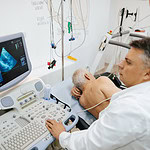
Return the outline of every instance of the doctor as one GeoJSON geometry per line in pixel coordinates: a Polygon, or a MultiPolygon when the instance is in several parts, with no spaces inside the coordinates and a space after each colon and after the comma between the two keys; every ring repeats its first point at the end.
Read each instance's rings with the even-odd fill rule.
{"type": "Polygon", "coordinates": [[[59,139],[60,144],[63,148],[67,148],[69,150],[150,150],[150,38],[145,38],[143,39],[134,41],[130,43],[131,48],[123,61],[119,64],[119,68],[120,78],[122,81],[128,88],[117,93],[113,95],[108,106],[104,111],[100,112],[99,118],[86,130],[78,131],[71,133],[66,132],[61,122],[58,123],[54,120],[47,120],[46,125],[49,130],[53,135],[57,139],[59,139]]]}

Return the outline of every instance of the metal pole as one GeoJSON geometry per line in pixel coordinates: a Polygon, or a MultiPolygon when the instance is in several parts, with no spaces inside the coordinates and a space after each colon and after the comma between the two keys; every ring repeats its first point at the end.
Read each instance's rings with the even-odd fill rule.
{"type": "Polygon", "coordinates": [[[62,31],[62,82],[64,79],[64,22],[63,19],[64,21],[63,16],[64,18],[63,13],[63,0],[61,0],[61,17],[62,31]]]}

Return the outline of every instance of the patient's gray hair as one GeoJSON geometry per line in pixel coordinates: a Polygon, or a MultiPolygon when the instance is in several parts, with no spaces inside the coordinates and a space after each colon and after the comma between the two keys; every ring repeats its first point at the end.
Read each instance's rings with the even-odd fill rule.
{"type": "Polygon", "coordinates": [[[82,89],[84,84],[85,84],[87,80],[84,75],[87,73],[88,74],[90,73],[85,69],[78,69],[73,73],[72,80],[73,84],[78,88],[81,90],[84,90],[82,89]]]}

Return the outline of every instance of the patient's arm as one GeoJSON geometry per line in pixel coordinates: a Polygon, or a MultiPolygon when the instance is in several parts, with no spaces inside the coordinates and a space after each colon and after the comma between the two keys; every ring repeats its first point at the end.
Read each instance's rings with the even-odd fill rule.
{"type": "Polygon", "coordinates": [[[74,86],[71,90],[71,92],[72,96],[73,96],[77,99],[79,99],[81,97],[82,91],[76,87],[74,86]]]}

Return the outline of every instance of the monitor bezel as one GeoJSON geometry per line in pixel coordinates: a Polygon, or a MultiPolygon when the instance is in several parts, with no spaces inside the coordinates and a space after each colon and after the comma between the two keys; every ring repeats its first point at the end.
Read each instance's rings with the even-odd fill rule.
{"type": "Polygon", "coordinates": [[[10,81],[4,85],[0,87],[0,92],[7,90],[20,82],[26,78],[30,73],[32,69],[31,63],[29,57],[27,50],[27,48],[24,35],[22,32],[20,32],[18,33],[9,35],[1,37],[0,38],[0,43],[3,42],[19,38],[22,38],[22,41],[24,46],[24,50],[27,62],[28,67],[28,71],[27,71],[14,79],[10,81]]]}

